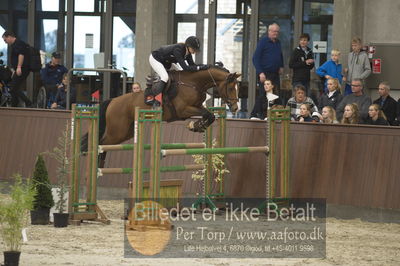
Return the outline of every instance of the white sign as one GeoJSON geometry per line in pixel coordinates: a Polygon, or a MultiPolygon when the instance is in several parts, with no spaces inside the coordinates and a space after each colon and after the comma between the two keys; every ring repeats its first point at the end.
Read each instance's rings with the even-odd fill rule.
{"type": "Polygon", "coordinates": [[[93,46],[94,34],[88,33],[86,33],[85,36],[85,48],[93,48],[93,46]]]}
{"type": "Polygon", "coordinates": [[[313,44],[313,53],[327,53],[327,42],[325,41],[314,41],[313,44]]]}

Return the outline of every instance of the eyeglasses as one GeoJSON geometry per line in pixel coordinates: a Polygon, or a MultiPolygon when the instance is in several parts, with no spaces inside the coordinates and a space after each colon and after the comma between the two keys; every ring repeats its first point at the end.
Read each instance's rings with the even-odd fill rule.
{"type": "Polygon", "coordinates": [[[361,85],[357,85],[351,84],[352,87],[361,87],[361,85]]]}

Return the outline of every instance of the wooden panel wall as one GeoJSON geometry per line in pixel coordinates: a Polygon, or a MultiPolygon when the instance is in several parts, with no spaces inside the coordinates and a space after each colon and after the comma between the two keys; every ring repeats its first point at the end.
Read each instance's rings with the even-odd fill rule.
{"type": "MultiPolygon", "coordinates": [[[[400,128],[385,127],[331,125],[292,123],[290,139],[291,183],[291,192],[293,197],[317,197],[326,198],[328,203],[357,206],[400,209],[400,128]]],[[[0,146],[0,179],[7,179],[16,171],[26,176],[31,175],[37,153],[49,150],[56,145],[57,138],[61,133],[70,114],[66,111],[54,111],[0,108],[0,125],[1,129],[0,146]]],[[[226,179],[225,190],[227,195],[237,197],[264,197],[266,189],[265,174],[265,164],[266,156],[262,154],[229,154],[227,158],[227,165],[231,173],[226,179]]],[[[258,146],[265,145],[266,124],[262,121],[238,120],[228,120],[227,146],[258,146]]],[[[202,134],[193,133],[184,128],[187,122],[174,122],[163,127],[163,143],[202,141],[202,134]]],[[[201,184],[192,180],[189,172],[165,173],[162,179],[184,179],[183,194],[194,195],[201,190],[201,184]]],[[[128,151],[108,152],[107,167],[132,167],[132,152],[128,151]]],[[[108,175],[99,178],[99,185],[106,187],[127,187],[127,183],[131,177],[127,175],[108,175]]],[[[176,156],[161,160],[163,165],[193,164],[191,156],[176,156]]],[[[47,158],[46,162],[53,181],[55,172],[55,161],[47,158]]]]}

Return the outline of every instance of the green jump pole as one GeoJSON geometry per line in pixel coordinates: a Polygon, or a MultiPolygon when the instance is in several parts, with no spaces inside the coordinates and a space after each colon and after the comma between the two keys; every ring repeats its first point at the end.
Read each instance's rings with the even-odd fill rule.
{"type": "MultiPolygon", "coordinates": [[[[184,171],[199,170],[204,169],[204,165],[202,164],[195,164],[191,165],[171,166],[160,167],[160,172],[175,172],[184,171]]],[[[130,168],[99,168],[99,176],[101,176],[105,174],[132,174],[134,169],[130,168]]],[[[148,173],[150,172],[150,168],[143,168],[143,173],[148,173]]]]}
{"type": "Polygon", "coordinates": [[[256,147],[233,147],[215,148],[193,149],[186,149],[166,150],[162,150],[161,153],[163,156],[176,155],[185,155],[206,154],[217,154],[238,153],[243,153],[264,152],[268,152],[269,150],[268,146],[258,146],[256,147]]]}
{"type": "MultiPolygon", "coordinates": [[[[196,148],[204,148],[207,146],[203,143],[171,143],[167,144],[161,144],[161,149],[177,149],[196,148]]],[[[134,146],[133,144],[120,144],[116,145],[99,145],[98,152],[102,153],[106,151],[114,151],[129,150],[133,150],[134,146]]],[[[149,144],[144,144],[144,148],[145,150],[149,150],[152,146],[149,144]]]]}

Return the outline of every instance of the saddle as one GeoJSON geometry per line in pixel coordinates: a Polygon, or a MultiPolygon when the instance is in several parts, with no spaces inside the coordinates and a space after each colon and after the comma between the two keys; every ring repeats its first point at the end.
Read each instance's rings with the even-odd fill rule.
{"type": "MultiPolygon", "coordinates": [[[[167,83],[162,92],[162,99],[164,103],[168,104],[172,104],[171,101],[177,96],[177,92],[178,82],[174,79],[173,75],[169,71],[168,76],[169,74],[169,79],[167,83]]],[[[156,83],[161,82],[160,78],[157,74],[153,74],[146,77],[146,88],[144,94],[145,94],[145,98],[150,95],[154,95],[153,87],[156,83]]]]}

